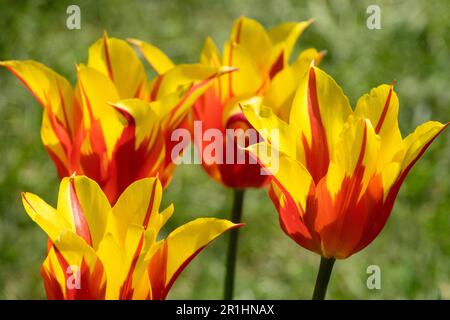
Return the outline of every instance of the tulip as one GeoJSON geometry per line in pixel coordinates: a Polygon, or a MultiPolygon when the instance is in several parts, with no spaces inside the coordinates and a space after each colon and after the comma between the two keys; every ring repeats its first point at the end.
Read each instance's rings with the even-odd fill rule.
{"type": "Polygon", "coordinates": [[[248,148],[273,175],[269,195],[279,214],[281,227],[285,233],[301,246],[320,255],[322,259],[314,294],[314,298],[324,298],[334,259],[344,259],[368,246],[382,230],[391,212],[400,187],[413,166],[432,142],[448,125],[433,121],[426,122],[405,138],[401,135],[398,125],[399,101],[392,85],[380,85],[361,97],[353,111],[343,91],[329,75],[312,65],[302,77],[291,106],[283,114],[289,114],[288,120],[281,118],[272,108],[256,105],[242,106],[248,121],[263,135],[266,141],[248,148]],[[279,153],[279,169],[271,171],[266,151],[275,148],[279,153]],[[278,140],[271,136],[269,128],[275,128],[279,134],[278,140]]]}
{"type": "Polygon", "coordinates": [[[225,231],[240,226],[225,220],[210,218],[200,218],[190,222],[172,231],[165,239],[159,240],[158,235],[161,229],[172,214],[174,209],[173,204],[161,212],[159,211],[162,195],[162,185],[158,178],[145,178],[132,183],[120,196],[116,204],[112,207],[103,191],[95,181],[85,176],[71,176],[62,179],[59,192],[57,208],[52,207],[36,195],[29,193],[22,193],[23,204],[28,214],[46,233],[50,239],[48,253],[41,270],[48,299],[165,299],[174,282],[192,259],[207,245],[225,231]]]}
{"type": "MultiPolygon", "coordinates": [[[[237,71],[215,79],[214,84],[207,89],[196,102],[192,111],[193,122],[200,122],[204,131],[213,130],[220,132],[222,137],[222,146],[212,155],[206,153],[211,142],[193,138],[194,145],[206,173],[216,181],[226,186],[234,189],[233,206],[231,216],[232,222],[241,222],[244,193],[245,188],[261,188],[268,184],[270,177],[261,173],[261,167],[257,162],[252,162],[244,148],[251,144],[251,133],[255,132],[256,140],[261,138],[247,120],[239,108],[239,104],[254,101],[289,100],[293,94],[299,69],[305,68],[314,59],[318,62],[323,55],[314,49],[306,50],[300,54],[295,63],[290,66],[288,62],[296,40],[312,21],[283,23],[267,31],[257,21],[242,16],[235,21],[228,41],[224,44],[222,57],[212,39],[208,37],[202,50],[200,60],[203,65],[212,67],[229,66],[237,68],[237,71]],[[232,161],[228,161],[232,149],[232,161]],[[247,135],[239,135],[239,131],[247,135]],[[228,134],[231,128],[233,134],[228,134]]],[[[238,234],[235,229],[230,235],[230,243],[228,249],[224,299],[233,299],[234,279],[238,234]]]]}
{"type": "MultiPolygon", "coordinates": [[[[241,17],[235,21],[228,41],[224,44],[222,57],[211,38],[207,38],[201,53],[200,61],[204,65],[212,67],[227,66],[237,67],[238,71],[223,77],[215,79],[214,85],[208,88],[195,104],[193,111],[193,121],[201,121],[204,130],[217,129],[223,133],[224,139],[224,151],[227,143],[235,146],[235,154],[243,151],[238,148],[235,139],[224,134],[226,129],[247,129],[252,128],[239,108],[239,103],[251,99],[263,99],[266,93],[271,91],[270,86],[272,81],[283,71],[289,67],[288,62],[291,53],[297,39],[312,21],[293,23],[283,23],[267,31],[257,21],[245,17],[241,17]]],[[[212,178],[228,187],[239,189],[254,187],[258,188],[266,185],[269,181],[268,177],[260,174],[260,166],[256,164],[223,163],[203,159],[202,164],[205,170],[212,178]]],[[[201,157],[205,157],[204,150],[209,143],[198,140],[194,142],[197,150],[201,157]]],[[[279,88],[279,94],[288,94],[288,88],[279,88]]]]}
{"type": "MultiPolygon", "coordinates": [[[[129,184],[139,179],[158,176],[165,188],[169,182],[174,169],[171,157],[171,143],[170,136],[173,130],[182,125],[190,108],[196,99],[212,82],[214,78],[230,69],[192,65],[166,66],[163,61],[158,61],[158,67],[165,71],[149,82],[143,66],[133,49],[127,42],[114,38],[109,38],[106,34],[89,48],[88,64],[76,66],[78,80],[75,88],[63,77],[45,66],[34,61],[5,61],[0,64],[19,78],[31,92],[44,109],[41,132],[42,141],[57,169],[60,178],[68,176],[75,172],[80,175],[87,175],[99,183],[112,204],[129,184]],[[141,102],[129,99],[141,99],[147,103],[141,102]]],[[[158,56],[157,48],[154,55],[158,56]]]]}

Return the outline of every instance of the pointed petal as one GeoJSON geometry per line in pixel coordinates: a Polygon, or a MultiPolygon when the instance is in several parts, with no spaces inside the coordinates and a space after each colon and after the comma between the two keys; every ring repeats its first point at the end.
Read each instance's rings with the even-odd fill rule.
{"type": "Polygon", "coordinates": [[[152,227],[157,234],[167,220],[171,215],[174,207],[170,206],[171,210],[163,212],[164,214],[159,213],[159,209],[162,197],[162,187],[160,181],[156,178],[145,178],[137,181],[130,185],[122,194],[113,208],[113,212],[118,222],[120,230],[122,230],[118,238],[123,238],[124,233],[129,226],[134,225],[145,226],[143,228],[152,227]]]}
{"type": "Polygon", "coordinates": [[[32,220],[36,222],[46,233],[52,241],[55,241],[62,231],[66,229],[71,229],[71,222],[67,221],[64,216],[59,214],[56,210],[36,195],[29,193],[22,193],[22,201],[25,209],[28,214],[32,220]]]}
{"type": "MultiPolygon", "coordinates": [[[[171,232],[167,238],[159,243],[159,249],[154,253],[154,257],[157,261],[164,262],[164,268],[165,272],[163,274],[153,275],[165,280],[163,286],[162,291],[154,297],[158,299],[164,299],[176,279],[193,258],[206,246],[220,235],[226,231],[239,226],[229,221],[225,220],[210,218],[199,218],[184,225],[171,232]]],[[[151,279],[152,287],[154,287],[153,283],[157,284],[155,278],[151,279]]],[[[151,260],[151,265],[157,262],[151,260]]]]}
{"type": "Polygon", "coordinates": [[[401,167],[402,175],[406,175],[415,163],[422,155],[435,138],[444,130],[449,126],[449,123],[444,124],[434,121],[429,121],[417,127],[416,130],[405,138],[404,141],[406,151],[401,167]]]}
{"type": "Polygon", "coordinates": [[[284,66],[287,66],[291,53],[296,42],[298,38],[303,32],[312,22],[312,20],[307,21],[299,22],[289,22],[281,24],[269,30],[268,34],[273,46],[272,52],[271,61],[275,61],[280,54],[283,53],[284,61],[284,66]]]}
{"type": "Polygon", "coordinates": [[[73,91],[69,82],[63,77],[42,64],[31,60],[24,61],[4,61],[0,62],[0,66],[3,66],[20,79],[44,109],[49,108],[63,126],[74,130],[72,121],[73,117],[72,101],[73,91]]]}
{"type": "Polygon", "coordinates": [[[270,108],[253,104],[242,105],[242,110],[247,119],[253,127],[257,130],[259,134],[275,148],[288,155],[293,158],[296,158],[296,138],[293,131],[287,123],[277,117],[270,108]]]}
{"type": "MultiPolygon", "coordinates": [[[[238,44],[246,53],[251,60],[254,61],[256,66],[260,68],[267,65],[267,58],[269,58],[271,46],[271,42],[267,33],[261,24],[255,20],[245,17],[241,17],[235,21],[231,32],[230,39],[231,44],[238,44]]],[[[228,65],[238,66],[234,64],[230,64],[228,65]]]]}
{"type": "Polygon", "coordinates": [[[120,100],[119,95],[112,81],[106,76],[97,70],[89,67],[80,66],[78,70],[78,87],[81,92],[83,107],[86,115],[84,118],[86,128],[90,130],[91,137],[90,142],[93,152],[97,154],[103,154],[105,146],[109,158],[111,158],[114,147],[122,132],[124,125],[122,116],[108,103],[113,103],[120,100]]]}
{"type": "Polygon", "coordinates": [[[173,62],[158,48],[146,42],[136,39],[127,39],[129,43],[136,47],[142,55],[154,70],[160,75],[165,73],[169,70],[173,68],[174,66],[173,62]]]}
{"type": "Polygon", "coordinates": [[[214,66],[217,67],[221,66],[221,60],[219,52],[214,42],[211,37],[208,36],[205,41],[204,45],[202,49],[200,59],[200,63],[210,66],[214,66]]]}
{"type": "Polygon", "coordinates": [[[295,92],[298,87],[300,80],[305,77],[313,60],[317,63],[321,56],[321,54],[314,49],[308,49],[301,52],[296,62],[292,66],[288,66],[276,74],[270,83],[268,88],[264,96],[264,100],[263,104],[269,107],[282,119],[286,122],[289,122],[289,117],[293,100],[295,95],[295,92]]]}
{"type": "Polygon", "coordinates": [[[258,65],[257,64],[257,60],[254,60],[250,53],[245,49],[243,45],[233,42],[228,42],[224,44],[223,53],[223,65],[231,66],[237,68],[238,72],[229,73],[221,82],[222,87],[221,89],[224,97],[230,97],[244,95],[254,95],[263,85],[263,74],[258,65]]]}
{"type": "Polygon", "coordinates": [[[306,166],[311,173],[316,183],[325,175],[328,169],[329,159],[344,124],[348,117],[352,112],[348,99],[343,93],[342,90],[331,77],[321,70],[316,67],[311,67],[306,76],[301,81],[296,93],[290,115],[290,125],[298,129],[297,136],[302,139],[306,162],[306,166]]]}
{"type": "Polygon", "coordinates": [[[371,90],[369,94],[363,95],[358,101],[355,112],[356,116],[363,116],[369,119],[374,127],[376,133],[381,137],[381,147],[384,151],[380,155],[379,166],[383,166],[395,160],[400,158],[403,152],[404,146],[398,124],[398,116],[399,104],[397,96],[393,90],[393,86],[383,85],[371,90]]]}
{"type": "Polygon", "coordinates": [[[72,225],[72,231],[77,234],[85,240],[87,244],[92,245],[96,250],[105,233],[107,218],[111,210],[108,200],[103,192],[96,182],[84,176],[76,176],[65,178],[61,182],[58,199],[58,214],[60,214],[70,221],[72,225]]]}
{"type": "Polygon", "coordinates": [[[198,97],[203,94],[216,79],[222,75],[236,70],[228,67],[222,67],[218,68],[199,65],[179,65],[170,70],[164,75],[159,87],[157,97],[162,105],[159,110],[169,110],[163,113],[168,113],[163,122],[163,127],[172,129],[177,127],[184,119],[191,106],[195,103],[198,97]]]}
{"type": "MultiPolygon", "coordinates": [[[[364,193],[367,186],[370,180],[377,170],[377,163],[380,152],[380,139],[376,134],[371,122],[367,119],[350,116],[348,120],[345,124],[335,146],[335,152],[332,158],[332,163],[343,169],[344,176],[350,177],[355,176],[360,176],[362,185],[361,194],[364,193]]],[[[328,185],[329,189],[336,192],[339,188],[339,184],[337,180],[335,185],[328,185]]],[[[333,181],[335,179],[331,179],[327,182],[333,181]]]]}
{"type": "Polygon", "coordinates": [[[144,68],[132,47],[126,41],[115,38],[109,38],[105,33],[104,37],[96,41],[89,49],[88,67],[94,68],[110,78],[115,85],[121,98],[123,99],[128,98],[139,97],[140,90],[144,90],[146,85],[147,80],[144,68]]]}

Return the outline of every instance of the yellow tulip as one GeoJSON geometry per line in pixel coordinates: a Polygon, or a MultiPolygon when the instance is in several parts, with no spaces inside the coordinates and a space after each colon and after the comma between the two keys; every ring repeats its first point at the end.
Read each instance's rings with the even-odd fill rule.
{"type": "MultiPolygon", "coordinates": [[[[208,67],[197,65],[174,65],[161,58],[154,62],[161,73],[154,79],[148,80],[143,66],[133,49],[126,41],[109,37],[105,35],[90,47],[87,65],[78,65],[76,69],[78,80],[75,88],[62,76],[43,65],[34,61],[3,61],[0,65],[8,69],[24,83],[44,109],[41,132],[42,141],[54,163],[61,178],[77,173],[91,177],[101,185],[111,203],[115,202],[123,190],[131,183],[141,178],[158,176],[166,187],[175,168],[171,158],[171,143],[170,136],[173,130],[182,125],[190,108],[200,94],[204,92],[216,77],[231,69],[208,67]]],[[[154,47],[155,58],[164,55],[154,47]]]]}
{"type": "Polygon", "coordinates": [[[239,225],[223,220],[211,218],[199,218],[180,227],[173,231],[164,239],[158,240],[158,234],[173,212],[173,204],[159,213],[163,187],[157,178],[147,178],[134,182],[121,194],[116,204],[112,208],[104,192],[96,182],[84,176],[63,177],[60,187],[57,208],[52,207],[34,194],[23,193],[22,198],[24,206],[28,214],[48,235],[50,242],[47,256],[41,268],[48,299],[165,299],[171,287],[181,272],[187,265],[205,246],[224,232],[239,225]]]}
{"type": "Polygon", "coordinates": [[[281,225],[286,234],[300,245],[327,258],[343,259],[361,250],[371,243],[381,231],[391,212],[400,187],[410,170],[431,143],[448,125],[433,121],[418,126],[414,132],[403,139],[398,126],[399,101],[392,85],[381,85],[361,97],[353,111],[343,91],[330,76],[315,66],[311,66],[303,75],[291,105],[278,105],[279,109],[256,105],[242,106],[249,122],[263,135],[265,142],[248,148],[273,175],[270,196],[279,213],[281,225]],[[272,168],[266,153],[271,148],[279,152],[279,165],[272,168]],[[278,137],[272,136],[270,132],[278,132],[278,137]]]}

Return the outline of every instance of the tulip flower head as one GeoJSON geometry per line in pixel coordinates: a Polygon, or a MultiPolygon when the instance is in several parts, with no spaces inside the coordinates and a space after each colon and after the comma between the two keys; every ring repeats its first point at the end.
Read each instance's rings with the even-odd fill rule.
{"type": "MultiPolygon", "coordinates": [[[[74,88],[64,77],[35,61],[5,61],[0,64],[19,78],[31,92],[44,109],[41,132],[42,141],[54,163],[61,178],[69,176],[74,172],[80,175],[86,175],[97,181],[106,193],[112,205],[128,185],[141,178],[159,176],[164,187],[168,184],[174,169],[171,157],[171,146],[170,135],[173,130],[182,125],[190,108],[196,99],[212,82],[215,77],[229,70],[198,65],[172,65],[160,59],[157,65],[162,73],[149,82],[142,64],[131,46],[124,40],[109,38],[106,34],[89,48],[88,65],[78,65],[76,69],[78,80],[74,88]]],[[[152,47],[154,56],[159,57],[163,54],[156,48],[152,47]]]]}
{"type": "Polygon", "coordinates": [[[353,111],[346,96],[331,77],[315,66],[311,66],[301,79],[291,106],[282,106],[278,114],[269,107],[252,105],[242,106],[249,123],[263,134],[270,131],[261,129],[278,128],[279,139],[273,142],[269,134],[264,136],[265,142],[248,148],[267,167],[268,161],[257,149],[267,143],[279,151],[279,170],[273,173],[270,196],[279,213],[280,223],[284,232],[300,245],[327,258],[344,259],[361,250],[371,243],[381,231],[391,212],[400,187],[413,166],[432,142],[448,125],[433,121],[418,126],[414,132],[403,138],[398,127],[399,101],[392,85],[381,85],[361,97],[353,111]],[[287,119],[279,116],[279,114],[289,115],[287,119]]]}
{"type": "MultiPolygon", "coordinates": [[[[236,159],[239,152],[243,153],[242,147],[246,147],[251,143],[248,135],[243,143],[238,142],[238,137],[226,133],[226,129],[254,130],[239,108],[239,104],[248,101],[263,101],[268,94],[268,99],[289,99],[295,85],[296,71],[300,62],[309,56],[308,66],[312,58],[319,60],[321,55],[311,48],[302,53],[294,66],[289,66],[288,61],[297,39],[311,21],[281,24],[267,31],[257,21],[244,17],[235,21],[229,40],[224,45],[222,57],[211,38],[207,38],[201,54],[201,63],[210,67],[229,66],[238,68],[238,70],[216,79],[213,86],[209,87],[195,104],[193,111],[193,121],[201,121],[203,130],[219,130],[223,137],[223,149],[216,154],[224,155],[232,149],[236,159]]],[[[268,176],[261,174],[261,166],[248,160],[243,164],[236,161],[227,161],[214,155],[209,159],[210,155],[204,153],[211,141],[195,139],[194,143],[198,153],[203,160],[202,164],[206,172],[217,181],[229,187],[235,188],[262,187],[269,182],[268,176]]]]}
{"type": "Polygon", "coordinates": [[[96,182],[83,175],[63,178],[60,186],[57,209],[53,208],[37,196],[29,193],[22,193],[23,204],[29,216],[45,231],[49,238],[49,249],[41,270],[48,299],[165,299],[173,283],[191,260],[209,243],[225,231],[240,226],[225,220],[210,218],[200,218],[186,224],[171,232],[165,239],[160,240],[156,237],[173,212],[172,204],[160,213],[159,208],[162,195],[162,186],[158,178],[147,178],[134,182],[121,194],[116,204],[112,207],[104,193],[96,182]]]}

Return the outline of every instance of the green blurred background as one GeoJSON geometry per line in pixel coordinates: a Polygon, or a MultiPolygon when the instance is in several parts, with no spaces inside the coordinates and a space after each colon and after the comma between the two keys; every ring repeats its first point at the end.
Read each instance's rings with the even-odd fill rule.
{"type": "MultiPolygon", "coordinates": [[[[354,104],[359,96],[379,84],[397,80],[396,88],[400,101],[400,126],[404,136],[412,131],[417,125],[430,119],[448,122],[450,106],[450,1],[403,1],[295,1],[291,0],[261,1],[224,0],[220,1],[47,1],[0,1],[0,59],[33,59],[44,63],[75,82],[74,64],[87,61],[87,48],[106,30],[110,36],[141,38],[158,46],[177,62],[196,62],[205,37],[210,34],[219,46],[228,36],[233,20],[242,15],[257,18],[266,28],[282,22],[315,18],[316,22],[304,33],[297,45],[297,50],[312,47],[329,50],[322,67],[336,79],[354,104]],[[366,7],[375,3],[381,7],[382,30],[368,30],[366,26],[366,7]],[[81,30],[67,30],[66,25],[66,7],[75,3],[81,7],[81,30]]],[[[449,135],[446,131],[431,147],[411,172],[402,188],[391,217],[381,235],[365,250],[344,261],[336,262],[329,290],[328,298],[345,299],[413,298],[417,299],[450,298],[450,196],[449,181],[450,142],[449,135]],[[382,290],[369,290],[366,286],[366,267],[375,264],[382,269],[382,290]]],[[[32,191],[55,205],[58,182],[54,168],[40,141],[41,108],[19,81],[5,70],[0,70],[0,298],[7,299],[45,298],[39,267],[45,255],[46,236],[25,214],[20,201],[19,191],[32,191]]],[[[244,207],[244,219],[247,225],[241,234],[235,297],[245,299],[308,299],[312,293],[319,257],[299,247],[280,230],[277,214],[264,190],[249,190],[244,207]]],[[[165,204],[175,202],[175,214],[167,226],[168,230],[199,216],[227,217],[231,206],[232,192],[209,179],[199,166],[185,165],[177,168],[174,178],[164,197],[165,204]]],[[[181,275],[169,295],[169,299],[217,299],[222,297],[226,237],[222,237],[200,254],[181,275]]]]}

